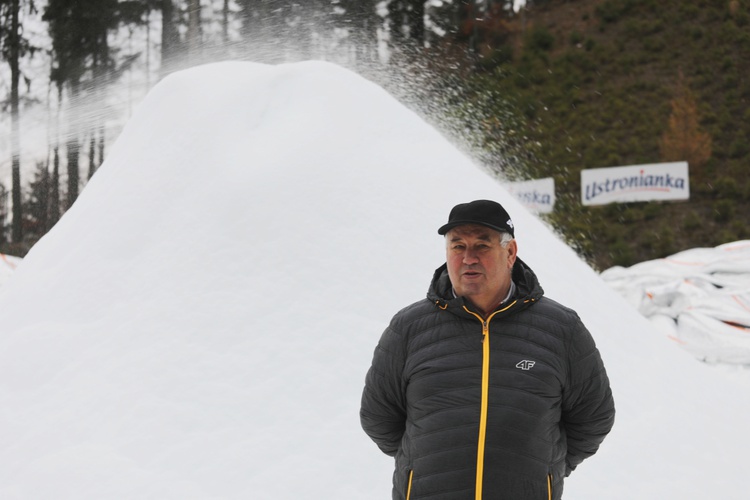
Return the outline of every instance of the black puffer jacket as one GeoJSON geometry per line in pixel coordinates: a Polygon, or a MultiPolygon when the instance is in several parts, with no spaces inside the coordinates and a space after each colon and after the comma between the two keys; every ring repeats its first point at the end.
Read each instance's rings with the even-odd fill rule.
{"type": "Polygon", "coordinates": [[[512,272],[517,289],[513,297],[484,321],[463,298],[454,298],[445,265],[436,271],[427,298],[400,311],[382,335],[366,378],[360,415],[362,426],[384,453],[395,457],[393,499],[467,500],[474,499],[540,500],[561,499],[564,479],[582,460],[595,453],[613,425],[615,409],[606,373],[593,339],[575,312],[545,297],[534,273],[518,258],[512,272]]]}

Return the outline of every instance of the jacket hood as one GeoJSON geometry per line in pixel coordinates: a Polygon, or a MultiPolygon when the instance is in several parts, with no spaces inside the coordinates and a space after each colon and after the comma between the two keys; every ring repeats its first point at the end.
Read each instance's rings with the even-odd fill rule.
{"type": "MultiPolygon", "coordinates": [[[[528,303],[532,303],[539,300],[544,294],[543,290],[535,274],[529,266],[519,258],[516,259],[512,272],[512,279],[516,286],[516,290],[514,296],[510,298],[519,302],[528,303]]],[[[437,269],[436,269],[427,293],[427,298],[431,301],[436,303],[443,308],[447,307],[451,309],[455,307],[461,309],[468,302],[462,297],[454,297],[446,263],[445,263],[437,269]]]]}

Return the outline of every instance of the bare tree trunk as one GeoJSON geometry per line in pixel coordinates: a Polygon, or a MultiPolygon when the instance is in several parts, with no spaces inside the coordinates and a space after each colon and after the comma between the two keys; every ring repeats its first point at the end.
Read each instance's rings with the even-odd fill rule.
{"type": "Polygon", "coordinates": [[[88,155],[89,163],[88,179],[92,178],[96,169],[96,132],[94,128],[91,128],[90,132],[89,143],[89,151],[88,155]]]}
{"type": "Polygon", "coordinates": [[[224,46],[227,46],[229,43],[229,0],[224,0],[223,4],[222,15],[222,41],[224,46]]]}
{"type": "Polygon", "coordinates": [[[49,222],[49,206],[50,200],[49,196],[50,192],[49,162],[46,163],[38,164],[38,167],[42,167],[41,177],[36,181],[39,182],[38,191],[38,204],[36,217],[38,217],[39,229],[39,237],[47,233],[51,226],[49,222]]]}
{"type": "Polygon", "coordinates": [[[100,167],[104,160],[105,146],[105,131],[104,120],[101,116],[99,128],[98,145],[98,155],[97,170],[99,166],[100,167]]]}
{"type": "Polygon", "coordinates": [[[175,25],[173,0],[161,0],[162,25],[161,40],[161,60],[160,73],[162,77],[170,73],[174,70],[176,56],[177,56],[179,44],[179,34],[175,25]]]}
{"type": "Polygon", "coordinates": [[[80,116],[80,105],[79,101],[80,89],[80,84],[76,81],[71,81],[69,86],[71,95],[69,108],[70,110],[69,129],[67,132],[66,149],[67,155],[67,202],[66,209],[70,208],[78,197],[79,192],[80,176],[79,167],[80,145],[78,139],[78,135],[81,129],[80,116]]]}
{"type": "Polygon", "coordinates": [[[68,139],[66,144],[67,156],[67,171],[68,175],[67,188],[67,208],[69,209],[73,204],[77,198],[79,193],[79,184],[80,180],[79,175],[79,145],[77,137],[75,135],[71,135],[68,139]]]}
{"type": "Polygon", "coordinates": [[[392,0],[388,5],[388,21],[391,45],[393,48],[398,50],[403,48],[404,40],[405,38],[404,33],[405,9],[406,11],[405,0],[392,0]]]}
{"type": "Polygon", "coordinates": [[[424,21],[425,11],[425,0],[412,0],[408,13],[409,33],[410,38],[409,43],[413,50],[419,51],[424,48],[425,36],[425,25],[424,21]]]}
{"type": "Polygon", "coordinates": [[[20,74],[19,63],[20,51],[19,18],[20,5],[18,0],[12,0],[11,7],[10,59],[11,73],[11,140],[12,174],[12,242],[20,242],[22,238],[22,221],[20,169],[20,127],[19,104],[19,88],[20,74]]]}
{"type": "Polygon", "coordinates": [[[393,0],[388,5],[389,27],[392,51],[396,61],[402,61],[411,64],[424,48],[425,36],[425,25],[424,21],[425,11],[425,0],[393,0]]]}
{"type": "Polygon", "coordinates": [[[49,214],[48,219],[50,227],[54,226],[60,218],[61,214],[60,207],[60,178],[59,174],[60,154],[59,150],[60,142],[60,112],[62,105],[63,92],[61,83],[57,87],[58,93],[57,106],[57,110],[55,122],[55,144],[53,150],[53,167],[50,190],[49,214]]]}
{"type": "Polygon", "coordinates": [[[54,148],[53,167],[50,190],[49,213],[48,219],[50,228],[60,219],[60,204],[59,181],[59,145],[56,144],[54,148]]]}
{"type": "Polygon", "coordinates": [[[200,61],[201,41],[201,30],[200,19],[201,11],[200,0],[188,0],[188,22],[187,39],[189,60],[191,64],[195,64],[200,61]]]}
{"type": "Polygon", "coordinates": [[[364,69],[377,60],[378,30],[378,25],[381,18],[377,14],[374,0],[342,0],[341,5],[345,11],[341,19],[341,27],[346,28],[350,39],[354,45],[353,54],[357,67],[364,69]]]}
{"type": "Polygon", "coordinates": [[[107,38],[107,32],[104,28],[99,34],[93,60],[93,82],[91,88],[91,93],[93,101],[97,107],[97,112],[91,114],[89,130],[90,130],[89,147],[89,168],[88,179],[90,179],[101,164],[103,160],[103,153],[104,145],[103,141],[104,129],[104,118],[103,113],[106,108],[105,103],[106,99],[108,79],[106,72],[106,61],[109,60],[109,48],[107,38]],[[100,134],[98,146],[99,155],[98,160],[96,155],[97,151],[97,131],[100,134]]]}
{"type": "Polygon", "coordinates": [[[1,251],[3,244],[7,242],[6,237],[6,217],[7,213],[6,210],[7,192],[4,185],[0,184],[0,251],[1,251]]]}

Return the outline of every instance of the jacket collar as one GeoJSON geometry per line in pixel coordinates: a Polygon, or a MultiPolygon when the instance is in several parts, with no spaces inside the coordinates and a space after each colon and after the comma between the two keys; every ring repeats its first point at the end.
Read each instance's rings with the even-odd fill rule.
{"type": "MultiPolygon", "coordinates": [[[[443,264],[435,271],[426,297],[441,308],[461,313],[464,306],[471,308],[471,304],[463,297],[455,296],[447,269],[447,264],[443,264]]],[[[515,285],[515,291],[509,299],[515,299],[519,305],[529,304],[538,300],[542,297],[544,292],[535,274],[528,265],[524,263],[521,259],[517,258],[512,271],[512,280],[515,285]]],[[[513,311],[521,309],[513,307],[513,311]]]]}

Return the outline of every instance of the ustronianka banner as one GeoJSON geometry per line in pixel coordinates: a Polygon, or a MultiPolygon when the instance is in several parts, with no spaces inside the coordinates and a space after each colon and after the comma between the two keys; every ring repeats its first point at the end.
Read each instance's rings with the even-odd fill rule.
{"type": "Polygon", "coordinates": [[[689,200],[689,178],[687,162],[665,163],[593,169],[581,171],[581,192],[583,205],[600,205],[612,203],[618,203],[663,200],[689,200]]]}
{"type": "Polygon", "coordinates": [[[532,212],[541,213],[552,213],[555,202],[555,192],[554,179],[550,177],[542,179],[517,182],[507,184],[506,187],[510,193],[514,195],[522,204],[532,212]]]}

